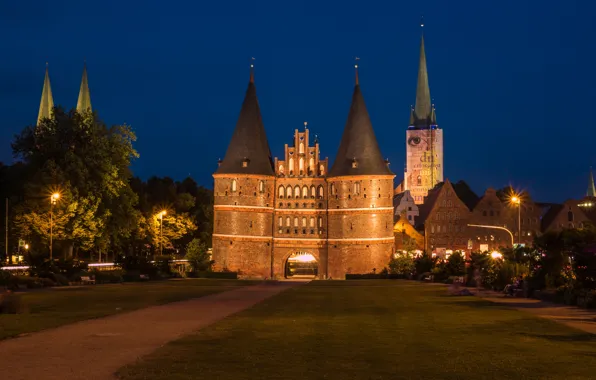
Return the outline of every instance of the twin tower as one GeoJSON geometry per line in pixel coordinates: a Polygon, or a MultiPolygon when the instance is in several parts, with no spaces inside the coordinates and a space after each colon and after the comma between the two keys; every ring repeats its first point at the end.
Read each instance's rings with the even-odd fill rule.
{"type": "MultiPolygon", "coordinates": [[[[338,152],[332,166],[328,170],[328,159],[320,159],[320,147],[317,139],[311,144],[309,131],[305,124],[304,131],[295,130],[293,142],[285,145],[285,157],[272,158],[257,99],[253,69],[251,65],[250,79],[235,130],[225,156],[214,175],[214,211],[213,256],[216,270],[236,271],[242,277],[283,278],[292,274],[292,269],[306,263],[311,264],[312,274],[320,278],[343,278],[350,273],[368,273],[381,270],[386,267],[394,251],[393,215],[394,175],[380,151],[358,81],[358,67],[350,109],[338,152]]],[[[442,179],[442,134],[436,123],[436,114],[430,98],[424,43],[422,38],[416,103],[411,112],[409,127],[406,133],[407,160],[404,181],[397,189],[411,190],[418,204],[422,202],[426,192],[442,179]]]]}
{"type": "MultiPolygon", "coordinates": [[[[52,117],[52,111],[54,107],[54,103],[49,76],[49,70],[46,63],[46,68],[39,111],[38,115],[37,124],[39,125],[42,119],[52,117]]],[[[83,72],[76,109],[79,113],[86,111],[92,111],[91,100],[87,74],[86,63],[83,68],[83,72]]]]}

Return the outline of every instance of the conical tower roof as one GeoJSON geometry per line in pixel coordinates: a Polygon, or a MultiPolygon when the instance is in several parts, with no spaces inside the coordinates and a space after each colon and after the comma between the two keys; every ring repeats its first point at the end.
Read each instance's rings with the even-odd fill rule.
{"type": "Polygon", "coordinates": [[[252,66],[251,69],[250,81],[245,96],[235,130],[224,158],[215,174],[252,174],[273,176],[274,173],[270,150],[261,116],[260,109],[257,97],[252,66]]]}
{"type": "Polygon", "coordinates": [[[42,119],[51,117],[54,106],[53,98],[51,88],[49,74],[49,69],[46,63],[46,68],[44,82],[38,116],[37,123],[39,125],[42,119]]]}
{"type": "Polygon", "coordinates": [[[424,42],[424,34],[421,37],[420,48],[419,65],[416,94],[416,101],[414,111],[414,120],[410,122],[410,124],[420,128],[427,128],[432,124],[436,124],[436,115],[433,115],[433,107],[431,100],[427,67],[424,42]]]}
{"type": "Polygon", "coordinates": [[[387,164],[384,160],[381,154],[358,81],[358,77],[356,77],[356,84],[354,88],[351,105],[349,113],[338,152],[333,165],[329,172],[329,177],[356,175],[393,175],[387,164]]]}
{"type": "Polygon", "coordinates": [[[590,197],[596,197],[596,191],[592,169],[590,166],[590,172],[589,183],[587,192],[587,196],[590,197]]]}
{"type": "Polygon", "coordinates": [[[90,92],[88,84],[87,69],[85,63],[84,67],[77,104],[76,108],[77,112],[81,113],[85,111],[92,111],[90,92]]]}

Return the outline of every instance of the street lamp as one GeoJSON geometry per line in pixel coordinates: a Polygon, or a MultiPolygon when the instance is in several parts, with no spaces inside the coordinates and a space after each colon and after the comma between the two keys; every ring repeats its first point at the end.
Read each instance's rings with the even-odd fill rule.
{"type": "Polygon", "coordinates": [[[163,216],[166,215],[166,211],[164,210],[163,210],[158,214],[160,218],[160,255],[163,255],[163,216]]]}
{"type": "Polygon", "coordinates": [[[54,260],[53,259],[53,207],[57,202],[60,197],[60,194],[56,192],[51,195],[50,204],[50,261],[54,260]]]}
{"type": "Polygon", "coordinates": [[[521,198],[518,196],[513,195],[510,200],[512,204],[517,204],[518,208],[518,246],[521,246],[521,198]]]}

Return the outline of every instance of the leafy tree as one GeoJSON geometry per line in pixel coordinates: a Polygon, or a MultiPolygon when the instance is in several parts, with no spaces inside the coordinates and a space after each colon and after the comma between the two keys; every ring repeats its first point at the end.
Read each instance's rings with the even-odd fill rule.
{"type": "Polygon", "coordinates": [[[192,271],[204,271],[211,270],[212,266],[214,262],[208,253],[207,248],[200,240],[196,238],[189,242],[186,248],[186,254],[185,258],[189,261],[192,271]]]}
{"type": "Polygon", "coordinates": [[[422,255],[417,257],[414,261],[415,271],[418,276],[424,273],[431,272],[437,264],[437,258],[432,256],[425,251],[422,255]]]}
{"type": "Polygon", "coordinates": [[[53,119],[44,119],[37,126],[25,128],[15,139],[12,145],[15,157],[21,159],[26,168],[24,200],[18,208],[17,225],[24,227],[28,222],[32,226],[24,231],[45,240],[47,227],[44,216],[48,214],[50,193],[57,191],[64,195],[53,209],[58,217],[55,225],[57,229],[56,239],[62,241],[65,254],[71,254],[73,249],[92,250],[97,245],[107,246],[110,241],[117,242],[120,238],[129,236],[135,223],[136,214],[131,211],[137,201],[135,194],[131,191],[128,181],[131,175],[129,167],[132,160],[138,156],[132,145],[136,138],[130,127],[123,125],[108,127],[92,112],[79,113],[75,111],[66,112],[60,108],[55,108],[53,119]]]}
{"type": "Polygon", "coordinates": [[[445,271],[447,276],[461,276],[465,274],[465,258],[461,251],[456,251],[448,257],[448,258],[445,262],[445,271]]]}
{"type": "Polygon", "coordinates": [[[391,259],[388,265],[389,267],[389,272],[393,274],[409,275],[413,273],[415,269],[415,265],[414,258],[413,254],[406,252],[396,253],[391,259]]]}

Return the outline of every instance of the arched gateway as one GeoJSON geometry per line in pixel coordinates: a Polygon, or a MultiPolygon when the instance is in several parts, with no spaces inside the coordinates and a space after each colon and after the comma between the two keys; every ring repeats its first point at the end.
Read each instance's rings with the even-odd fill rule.
{"type": "Polygon", "coordinates": [[[314,255],[307,252],[293,252],[287,259],[284,266],[284,278],[316,278],[318,275],[318,268],[319,264],[314,255]]]}

